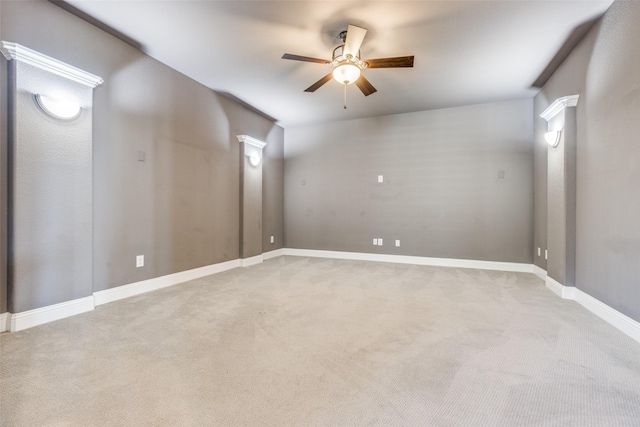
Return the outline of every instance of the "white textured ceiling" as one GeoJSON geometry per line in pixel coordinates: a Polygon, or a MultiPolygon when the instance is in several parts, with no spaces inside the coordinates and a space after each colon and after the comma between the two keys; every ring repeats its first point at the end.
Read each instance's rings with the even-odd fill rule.
{"type": "Polygon", "coordinates": [[[558,53],[577,32],[604,12],[613,0],[563,1],[544,0],[462,1],[195,1],[124,1],[66,0],[69,4],[138,43],[144,52],[210,88],[244,102],[274,119],[284,127],[473,104],[533,96],[538,90],[533,86],[558,53]],[[338,35],[350,23],[369,29],[360,51],[363,59],[415,55],[415,68],[364,70],[367,78],[379,91],[365,98],[354,84],[348,87],[348,110],[342,109],[343,87],[333,80],[313,93],[304,93],[304,89],[331,71],[326,65],[280,59],[284,53],[330,59],[333,48],[340,44],[338,35]]]}

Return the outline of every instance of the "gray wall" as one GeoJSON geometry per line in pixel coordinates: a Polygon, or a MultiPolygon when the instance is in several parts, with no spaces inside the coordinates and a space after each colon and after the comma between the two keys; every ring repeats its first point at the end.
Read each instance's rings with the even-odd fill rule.
{"type": "Polygon", "coordinates": [[[547,121],[538,117],[549,105],[539,96],[534,99],[534,137],[535,141],[534,154],[534,219],[533,256],[534,264],[546,271],[547,269],[547,261],[545,258],[545,251],[547,247],[547,203],[548,145],[544,139],[544,135],[547,131],[547,121]]]}
{"type": "Polygon", "coordinates": [[[244,149],[241,144],[241,212],[240,210],[241,220],[240,258],[249,258],[262,254],[263,237],[262,224],[262,191],[263,187],[262,180],[262,169],[263,163],[261,162],[256,166],[251,165],[244,149]]]}
{"type": "MultiPolygon", "coordinates": [[[[544,144],[539,115],[551,102],[560,97],[573,94],[580,94],[577,108],[576,257],[576,287],[640,322],[640,172],[640,63],[640,1],[616,1],[544,86],[535,99],[536,145],[544,144]]],[[[539,169],[540,163],[536,162],[536,188],[546,187],[546,174],[539,169]]],[[[536,208],[536,227],[541,227],[543,222],[538,220],[540,213],[536,208]]],[[[543,233],[536,229],[536,236],[543,233]]]]}
{"type": "Polygon", "coordinates": [[[532,100],[529,99],[333,123],[324,125],[285,129],[285,234],[287,247],[498,261],[531,263],[533,255],[533,141],[532,100]],[[372,238],[383,238],[384,246],[372,246],[372,238]],[[383,175],[384,183],[377,183],[377,175],[383,175]],[[400,248],[393,245],[397,238],[402,242],[400,248]],[[500,171],[504,171],[504,178],[499,178],[500,171]]]}
{"type": "Polygon", "coordinates": [[[15,313],[92,295],[92,129],[91,88],[24,63],[12,61],[10,75],[16,80],[8,94],[12,105],[12,131],[9,138],[11,156],[10,183],[12,206],[9,227],[12,242],[9,267],[9,281],[21,285],[12,287],[8,310],[15,313]],[[42,112],[34,101],[34,94],[55,97],[61,92],[84,108],[77,119],[66,122],[54,119],[42,112]]]}
{"type": "Polygon", "coordinates": [[[552,125],[552,129],[563,129],[558,146],[548,151],[547,180],[547,246],[548,252],[547,275],[565,286],[575,286],[575,228],[576,214],[575,210],[576,180],[576,114],[575,107],[568,107],[549,122],[552,123],[555,119],[563,124],[557,127],[552,125]]]}
{"type": "Polygon", "coordinates": [[[262,179],[263,191],[262,203],[263,221],[263,230],[262,242],[263,252],[284,248],[284,129],[277,127],[272,129],[271,136],[263,150],[263,175],[262,179]],[[274,236],[274,244],[270,243],[270,236],[274,236]]]}
{"type": "MultiPolygon", "coordinates": [[[[282,168],[280,155],[283,145],[283,131],[270,120],[234,101],[215,93],[115,38],[48,2],[41,0],[25,2],[1,2],[2,40],[16,42],[102,77],[106,83],[94,91],[93,164],[94,174],[93,287],[96,291],[176,272],[239,258],[240,146],[235,135],[246,134],[267,142],[265,168],[273,163],[276,168],[282,168]],[[145,268],[135,268],[135,255],[145,254],[145,268]],[[139,152],[144,152],[145,161],[138,161],[139,152]]],[[[277,200],[282,198],[282,185],[276,182],[279,176],[276,170],[265,183],[263,199],[277,200]]],[[[269,217],[280,212],[270,207],[263,219],[266,228],[278,234],[275,240],[282,242],[282,217],[269,217]]],[[[58,289],[50,295],[44,295],[38,305],[56,302],[58,289]]]]}
{"type": "MultiPolygon", "coordinates": [[[[7,62],[2,54],[0,54],[0,156],[0,313],[6,312],[8,299],[7,292],[7,246],[8,240],[7,231],[7,209],[8,173],[7,154],[8,141],[7,116],[8,109],[7,102],[7,62]]],[[[0,325],[1,328],[5,325],[0,325]]]]}

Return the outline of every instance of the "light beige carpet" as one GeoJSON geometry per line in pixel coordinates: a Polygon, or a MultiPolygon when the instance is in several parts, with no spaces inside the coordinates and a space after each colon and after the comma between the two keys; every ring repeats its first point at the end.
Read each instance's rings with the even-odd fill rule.
{"type": "Polygon", "coordinates": [[[0,335],[0,424],[4,426],[204,426],[635,426],[640,425],[640,346],[578,305],[555,297],[535,275],[463,269],[291,257],[281,257],[250,268],[242,268],[102,306],[92,312],[20,332],[0,335]]]}

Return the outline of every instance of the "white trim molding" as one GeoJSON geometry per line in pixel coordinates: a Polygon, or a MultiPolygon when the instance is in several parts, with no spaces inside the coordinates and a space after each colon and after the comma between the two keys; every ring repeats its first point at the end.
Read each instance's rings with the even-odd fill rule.
{"type": "MultiPolygon", "coordinates": [[[[244,155],[250,158],[256,156],[260,161],[263,157],[263,149],[266,145],[266,142],[261,141],[257,139],[247,135],[237,135],[238,141],[243,144],[244,155]]],[[[257,163],[253,165],[254,167],[257,163]]]]}
{"type": "Polygon", "coordinates": [[[171,274],[163,276],[99,291],[93,293],[93,297],[97,306],[155,290],[160,289],[203,277],[211,275],[236,268],[240,266],[240,261],[238,259],[224,262],[171,274]]]}
{"type": "Polygon", "coordinates": [[[636,341],[640,343],[640,323],[630,318],[588,294],[576,288],[574,298],[575,301],[619,330],[636,341]]]}
{"type": "Polygon", "coordinates": [[[8,60],[16,60],[36,67],[92,88],[99,86],[105,82],[102,78],[60,61],[45,55],[16,43],[0,41],[0,50],[8,60]]]}
{"type": "Polygon", "coordinates": [[[540,114],[540,117],[544,119],[548,122],[554,117],[565,109],[569,107],[573,107],[577,106],[579,95],[576,94],[556,99],[551,105],[540,114]]]}
{"type": "Polygon", "coordinates": [[[632,319],[588,294],[575,287],[564,286],[550,277],[547,277],[546,286],[563,299],[573,300],[584,307],[588,310],[636,341],[640,343],[640,323],[632,319]]]}
{"type": "Polygon", "coordinates": [[[560,297],[564,299],[574,299],[576,288],[569,286],[565,286],[549,276],[547,276],[545,280],[546,287],[560,297]]]}
{"type": "Polygon", "coordinates": [[[90,296],[39,308],[18,313],[11,314],[10,319],[10,331],[14,332],[26,329],[47,323],[90,311],[94,310],[94,296],[90,296]]]}
{"type": "Polygon", "coordinates": [[[546,281],[547,275],[547,271],[538,266],[534,264],[533,267],[533,273],[538,277],[541,279],[546,281]]]}
{"type": "Polygon", "coordinates": [[[282,249],[271,250],[273,251],[264,252],[262,255],[263,260],[267,260],[285,255],[285,251],[284,248],[280,248],[282,249]]]}
{"type": "Polygon", "coordinates": [[[0,333],[9,331],[10,329],[10,325],[11,313],[7,312],[0,314],[0,333]]]}
{"type": "Polygon", "coordinates": [[[251,266],[259,264],[263,262],[263,254],[247,258],[240,259],[240,266],[243,267],[251,267],[251,266]]]}
{"type": "Polygon", "coordinates": [[[533,264],[487,261],[425,257],[379,254],[365,253],[345,252],[322,250],[296,249],[284,248],[284,255],[313,257],[354,260],[370,261],[420,265],[478,269],[517,272],[533,273],[533,264]]]}

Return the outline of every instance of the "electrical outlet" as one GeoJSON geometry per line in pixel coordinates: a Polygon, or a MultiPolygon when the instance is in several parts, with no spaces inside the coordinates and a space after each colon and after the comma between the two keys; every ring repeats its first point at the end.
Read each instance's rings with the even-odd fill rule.
{"type": "Polygon", "coordinates": [[[383,244],[383,240],[382,238],[378,238],[378,246],[382,246],[383,244]]]}
{"type": "Polygon", "coordinates": [[[396,247],[400,247],[400,240],[395,240],[395,245],[396,247]]]}
{"type": "Polygon", "coordinates": [[[144,266],[144,255],[140,255],[136,256],[136,267],[139,268],[144,266]]]}
{"type": "Polygon", "coordinates": [[[373,240],[373,245],[376,246],[378,245],[378,240],[379,239],[375,238],[373,240]]]}
{"type": "Polygon", "coordinates": [[[270,242],[272,245],[275,241],[274,236],[270,236],[270,242]]]}
{"type": "Polygon", "coordinates": [[[383,175],[378,175],[378,183],[383,183],[383,179],[384,181],[383,175]]]}

